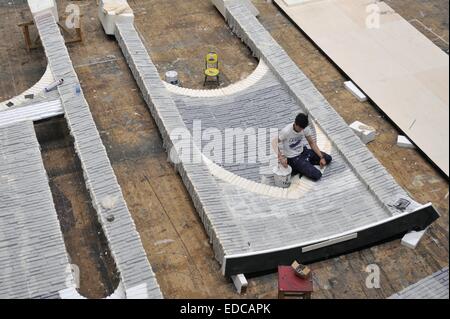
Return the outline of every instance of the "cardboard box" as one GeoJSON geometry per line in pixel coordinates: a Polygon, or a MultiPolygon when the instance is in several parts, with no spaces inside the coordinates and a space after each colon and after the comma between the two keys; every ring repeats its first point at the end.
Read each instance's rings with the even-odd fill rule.
{"type": "Polygon", "coordinates": [[[301,278],[304,279],[305,279],[309,276],[311,272],[310,268],[297,262],[298,261],[294,261],[291,266],[294,270],[296,275],[301,278]]]}

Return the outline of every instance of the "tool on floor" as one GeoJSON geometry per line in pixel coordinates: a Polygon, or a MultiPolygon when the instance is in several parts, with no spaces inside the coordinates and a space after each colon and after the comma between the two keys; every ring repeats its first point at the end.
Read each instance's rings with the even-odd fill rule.
{"type": "Polygon", "coordinates": [[[44,91],[47,92],[49,92],[55,89],[64,82],[64,79],[60,79],[60,80],[54,82],[49,85],[50,86],[45,87],[44,91]]]}
{"type": "Polygon", "coordinates": [[[220,74],[219,67],[219,59],[217,53],[213,51],[211,51],[206,55],[205,60],[205,66],[204,75],[205,73],[204,87],[208,82],[212,82],[208,79],[213,79],[213,83],[214,82],[218,85],[220,84],[220,80],[219,78],[220,74]]]}

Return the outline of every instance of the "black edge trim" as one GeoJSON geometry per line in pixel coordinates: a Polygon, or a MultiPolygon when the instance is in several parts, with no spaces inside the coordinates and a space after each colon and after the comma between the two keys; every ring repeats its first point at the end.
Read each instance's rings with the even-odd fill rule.
{"type": "Polygon", "coordinates": [[[256,255],[232,258],[227,258],[225,266],[225,276],[228,277],[239,274],[250,274],[260,272],[276,270],[279,265],[289,265],[295,260],[308,264],[355,251],[397,238],[401,237],[405,234],[413,230],[423,230],[440,217],[439,213],[435,210],[433,206],[429,205],[414,212],[395,219],[358,232],[358,237],[354,239],[321,248],[304,253],[302,253],[302,247],[298,247],[285,250],[256,255]]]}

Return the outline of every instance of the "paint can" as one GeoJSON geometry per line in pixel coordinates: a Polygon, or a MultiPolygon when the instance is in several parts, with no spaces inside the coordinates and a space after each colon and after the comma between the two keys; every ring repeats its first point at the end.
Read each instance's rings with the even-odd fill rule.
{"type": "Polygon", "coordinates": [[[273,168],[273,172],[275,184],[278,187],[285,188],[289,188],[291,184],[291,179],[292,169],[289,165],[286,169],[282,165],[278,165],[273,168]]]}
{"type": "Polygon", "coordinates": [[[178,73],[175,71],[172,70],[165,73],[166,82],[167,82],[173,85],[179,85],[178,77],[178,73]]]}

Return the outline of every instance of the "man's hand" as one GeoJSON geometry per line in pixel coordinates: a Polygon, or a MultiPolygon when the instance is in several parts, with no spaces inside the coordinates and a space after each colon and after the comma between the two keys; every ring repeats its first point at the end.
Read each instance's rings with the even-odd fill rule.
{"type": "Polygon", "coordinates": [[[279,158],[279,163],[285,168],[289,167],[288,166],[288,162],[286,157],[279,157],[278,160],[279,158]]]}
{"type": "Polygon", "coordinates": [[[320,161],[320,167],[323,169],[327,164],[325,158],[321,158],[320,161]]]}

